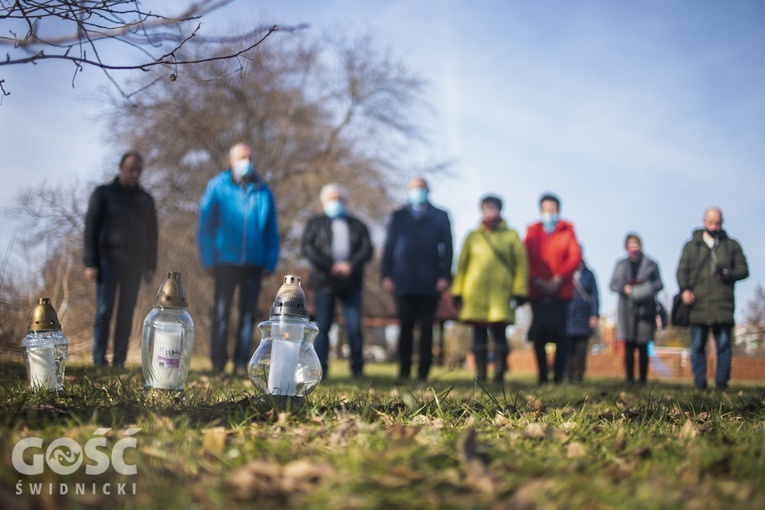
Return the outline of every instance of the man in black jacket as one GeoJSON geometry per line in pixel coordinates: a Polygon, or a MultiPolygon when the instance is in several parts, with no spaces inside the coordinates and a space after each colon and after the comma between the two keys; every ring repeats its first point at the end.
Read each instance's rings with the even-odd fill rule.
{"type": "Polygon", "coordinates": [[[368,230],[364,223],[346,212],[347,193],[344,188],[336,184],[326,184],[319,193],[324,213],[311,218],[304,231],[301,246],[303,255],[312,263],[308,285],[314,292],[314,311],[319,333],[314,344],[325,378],[328,370],[329,340],[328,334],[334,319],[335,302],[341,301],[348,342],[351,350],[351,369],[354,377],[361,377],[363,373],[362,295],[363,267],[371,258],[373,250],[368,230]]]}
{"type": "Polygon", "coordinates": [[[677,279],[683,302],[690,306],[691,360],[695,386],[700,389],[707,388],[707,370],[706,345],[710,331],[715,339],[717,354],[715,382],[718,389],[726,390],[730,378],[732,351],[732,330],[735,310],[734,289],[735,283],[748,277],[749,273],[747,261],[740,244],[729,236],[722,228],[723,219],[721,210],[715,206],[706,210],[704,217],[704,229],[695,230],[692,238],[684,247],[677,271],[677,279]]]}
{"type": "Polygon", "coordinates": [[[157,259],[157,220],[154,202],[151,196],[138,185],[143,168],[143,158],[138,152],[128,152],[122,156],[119,167],[119,174],[112,182],[97,187],[91,195],[85,220],[84,251],[85,277],[90,280],[96,280],[96,315],[94,325],[93,361],[95,366],[105,366],[110,323],[118,287],[119,295],[116,320],[114,330],[114,351],[112,366],[120,368],[124,367],[132,325],[133,316],[142,277],[148,282],[153,278],[157,259]]]}

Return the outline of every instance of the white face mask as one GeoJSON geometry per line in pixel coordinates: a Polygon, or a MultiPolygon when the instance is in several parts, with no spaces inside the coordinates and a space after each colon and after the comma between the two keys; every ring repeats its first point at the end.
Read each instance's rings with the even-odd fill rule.
{"type": "Polygon", "coordinates": [[[242,159],[237,161],[236,161],[232,167],[232,170],[237,177],[241,179],[249,175],[253,172],[254,167],[251,161],[247,159],[242,159]]]}
{"type": "Polygon", "coordinates": [[[343,203],[339,200],[329,200],[324,206],[323,208],[326,215],[331,218],[336,218],[341,216],[344,212],[344,207],[343,203]]]}

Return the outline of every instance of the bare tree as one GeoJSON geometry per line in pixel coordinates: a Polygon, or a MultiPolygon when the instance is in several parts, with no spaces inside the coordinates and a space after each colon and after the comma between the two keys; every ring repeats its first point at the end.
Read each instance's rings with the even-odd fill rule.
{"type": "MultiPolygon", "coordinates": [[[[390,199],[394,192],[402,191],[410,173],[427,170],[404,167],[405,154],[422,140],[417,126],[424,100],[424,82],[367,38],[353,41],[296,38],[270,39],[242,62],[214,58],[232,52],[229,44],[206,47],[184,46],[184,58],[199,61],[204,54],[210,59],[186,70],[184,80],[154,82],[150,76],[136,74],[130,85],[143,91],[129,106],[116,92],[112,99],[111,139],[116,154],[135,148],[147,157],[142,182],[155,198],[160,221],[159,265],[156,279],[141,293],[136,310],[134,332],[152,304],[152,299],[165,270],[182,272],[196,326],[201,332],[209,330],[209,311],[212,305],[212,285],[199,263],[196,240],[198,202],[208,181],[226,165],[229,147],[243,140],[253,147],[256,170],[275,192],[282,248],[278,271],[307,275],[307,267],[298,250],[305,220],[320,210],[319,189],[329,181],[342,182],[349,190],[351,211],[364,219],[380,240],[385,218],[399,201],[390,199]]],[[[62,320],[73,346],[89,343],[93,304],[93,285],[81,278],[82,223],[91,186],[73,182],[69,187],[47,184],[20,192],[9,214],[27,219],[20,229],[25,248],[43,240],[45,245],[39,291],[55,297],[55,305],[66,314],[62,320]]],[[[392,316],[394,304],[379,286],[376,265],[371,265],[366,283],[365,305],[367,315],[392,316]]],[[[267,310],[281,278],[274,276],[264,281],[260,310],[267,310]]],[[[197,346],[202,353],[207,347],[203,333],[197,346]]]]}
{"type": "MultiPolygon", "coordinates": [[[[165,13],[144,7],[138,0],[85,1],[81,0],[0,0],[0,46],[7,53],[0,62],[0,66],[36,64],[49,60],[65,60],[75,65],[71,84],[86,65],[101,69],[123,97],[129,100],[134,93],[126,93],[111,74],[117,71],[146,71],[159,66],[166,71],[154,80],[176,80],[179,67],[191,66],[215,60],[238,61],[247,55],[273,33],[279,31],[292,31],[304,27],[261,26],[234,37],[207,34],[202,31],[201,18],[230,4],[234,0],[199,0],[187,5],[181,12],[165,13]],[[198,54],[193,58],[184,58],[181,53],[187,46],[225,43],[228,51],[214,55],[198,54]],[[120,61],[105,57],[107,43],[118,43],[132,57],[138,57],[137,61],[120,61]]],[[[0,94],[6,96],[11,93],[4,88],[5,81],[0,77],[0,94]]]]}

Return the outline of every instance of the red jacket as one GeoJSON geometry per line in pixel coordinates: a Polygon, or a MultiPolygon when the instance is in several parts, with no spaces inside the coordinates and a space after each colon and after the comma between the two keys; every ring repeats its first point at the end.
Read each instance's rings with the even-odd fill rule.
{"type": "Polygon", "coordinates": [[[558,299],[569,300],[573,298],[574,289],[572,278],[581,261],[581,251],[572,224],[563,220],[559,220],[553,232],[548,234],[540,222],[528,226],[525,242],[528,257],[529,271],[529,300],[536,300],[544,297],[534,284],[535,278],[549,280],[557,274],[563,277],[563,285],[554,297],[558,299]]]}

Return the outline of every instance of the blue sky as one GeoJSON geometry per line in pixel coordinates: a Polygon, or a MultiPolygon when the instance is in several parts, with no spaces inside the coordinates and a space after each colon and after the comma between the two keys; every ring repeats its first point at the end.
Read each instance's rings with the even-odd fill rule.
{"type": "MultiPolygon", "coordinates": [[[[267,21],[287,25],[310,23],[309,32],[340,31],[350,35],[370,32],[430,83],[428,94],[435,115],[423,119],[429,138],[428,155],[454,161],[450,176],[432,181],[432,201],[450,211],[457,253],[467,232],[477,225],[479,197],[491,191],[505,199],[504,217],[523,234],[527,225],[537,219],[537,197],[550,190],[562,198],[562,215],[574,222],[587,258],[599,278],[605,313],[614,309],[615,297],[607,288],[615,261],[623,255],[623,239],[629,230],[642,234],[646,252],[659,262],[668,298],[677,289],[674,274],[682,245],[700,224],[704,208],[714,204],[724,209],[726,230],[741,241],[750,262],[751,278],[738,286],[738,319],[756,284],[764,281],[765,241],[756,224],[765,214],[765,171],[765,3],[758,1],[471,1],[400,0],[383,2],[354,0],[238,1],[206,21],[209,29],[267,21]]],[[[101,179],[119,155],[103,141],[104,128],[97,119],[101,106],[90,99],[96,89],[109,86],[101,72],[86,68],[72,90],[69,66],[48,64],[0,69],[13,93],[0,108],[0,147],[4,184],[0,196],[6,203],[20,183],[35,180],[101,179]]],[[[0,231],[7,238],[7,222],[0,231]]]]}

